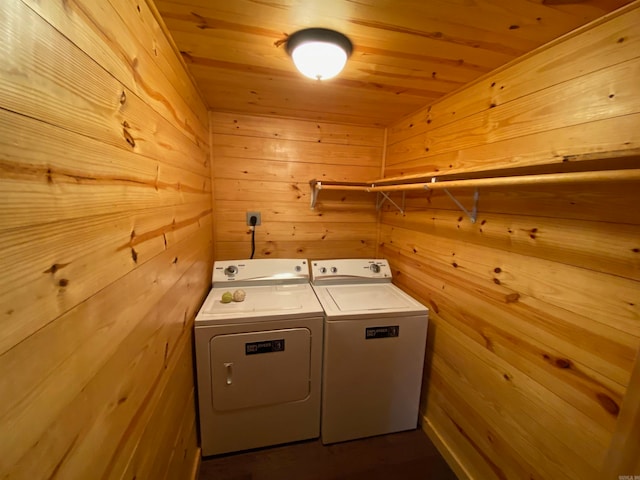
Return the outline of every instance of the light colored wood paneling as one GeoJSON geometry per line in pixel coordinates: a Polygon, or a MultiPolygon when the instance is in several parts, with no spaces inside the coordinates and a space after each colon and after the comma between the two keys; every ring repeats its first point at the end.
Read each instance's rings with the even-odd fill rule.
{"type": "MultiPolygon", "coordinates": [[[[503,250],[608,273],[640,281],[640,255],[636,251],[640,246],[640,225],[621,225],[602,222],[596,224],[587,221],[549,218],[534,216],[511,216],[479,213],[476,223],[472,223],[462,212],[448,210],[407,211],[405,215],[394,213],[387,214],[384,221],[388,224],[423,232],[434,232],[443,237],[461,239],[465,241],[499,248],[503,250]]],[[[640,304],[629,309],[640,316],[640,304]]],[[[627,308],[632,300],[627,294],[627,308]]]]}
{"type": "MultiPolygon", "coordinates": [[[[188,404],[184,406],[184,412],[183,421],[181,425],[181,431],[173,451],[172,457],[164,478],[168,480],[183,477],[189,480],[196,480],[197,469],[199,466],[201,453],[197,441],[196,426],[197,424],[195,410],[192,405],[188,404]],[[193,473],[189,476],[185,476],[185,472],[188,472],[190,467],[193,473]]],[[[195,402],[196,398],[192,398],[189,402],[195,402]]]]}
{"type": "MultiPolygon", "coordinates": [[[[201,0],[157,0],[158,8],[212,109],[258,115],[276,115],[339,123],[353,123],[383,126],[388,125],[539,46],[626,4],[630,0],[582,0],[578,2],[548,2],[521,0],[499,2],[482,0],[471,2],[394,2],[390,0],[363,1],[335,0],[274,3],[237,0],[230,5],[201,0]],[[296,71],[285,49],[284,43],[288,35],[307,27],[332,28],[345,34],[353,41],[354,49],[343,72],[337,77],[323,83],[310,81],[296,71]]],[[[589,48],[580,46],[575,52],[592,62],[593,57],[589,48]]],[[[550,66],[542,66],[532,77],[554,75],[550,66]]],[[[561,56],[558,63],[568,63],[561,56]]]]}
{"type": "MultiPolygon", "coordinates": [[[[522,384],[517,374],[503,373],[498,365],[484,363],[480,357],[456,344],[451,336],[441,335],[449,341],[442,342],[443,349],[450,348],[445,358],[434,356],[432,363],[439,376],[447,378],[454,390],[456,396],[463,398],[475,398],[474,406],[475,414],[488,423],[491,429],[501,432],[508,432],[508,443],[525,460],[518,469],[526,471],[526,463],[532,466],[535,473],[527,475],[539,478],[569,479],[578,476],[592,479],[597,470],[592,466],[579,461],[577,454],[548,434],[548,422],[553,423],[558,413],[544,409],[552,405],[540,405],[538,393],[528,389],[522,384]],[[523,406],[533,407],[529,410],[521,409],[516,410],[496,408],[496,404],[503,405],[507,402],[518,402],[523,406]],[[553,460],[558,453],[562,454],[563,462],[553,460]],[[504,375],[509,376],[509,380],[505,380],[504,375]]],[[[494,469],[502,471],[507,463],[496,458],[494,469]]],[[[585,445],[574,442],[572,446],[585,445]]],[[[473,439],[469,430],[467,434],[473,439]]],[[[510,478],[504,474],[503,478],[510,478]]]]}
{"type": "Polygon", "coordinates": [[[247,258],[251,252],[251,237],[245,216],[247,211],[260,211],[263,225],[256,227],[256,257],[334,258],[339,257],[370,257],[375,255],[377,214],[375,208],[375,196],[362,192],[333,192],[323,197],[314,210],[310,209],[310,179],[366,179],[379,174],[381,168],[384,130],[380,129],[280,119],[271,124],[271,118],[242,116],[212,112],[212,176],[215,182],[216,259],[247,258]]]}
{"type": "MultiPolygon", "coordinates": [[[[471,297],[468,301],[482,308],[484,303],[494,302],[499,307],[508,305],[503,313],[493,311],[491,318],[505,314],[501,328],[511,327],[511,332],[526,331],[539,342],[553,348],[555,353],[571,349],[582,364],[597,373],[598,381],[607,383],[608,387],[620,393],[626,385],[638,342],[637,327],[631,322],[617,322],[617,314],[601,308],[596,316],[588,307],[565,313],[563,299],[575,294],[592,306],[597,304],[593,297],[573,292],[575,284],[586,284],[582,269],[544,264],[548,268],[561,268],[553,281],[547,280],[543,286],[538,285],[540,275],[534,270],[537,260],[483,247],[467,247],[464,242],[454,241],[397,230],[391,232],[383,227],[381,234],[385,254],[395,259],[403,275],[407,275],[407,269],[414,269],[415,281],[429,286],[428,290],[443,290],[443,285],[465,296],[465,290],[471,290],[481,295],[481,302],[471,297]],[[432,271],[433,277],[424,278],[417,272],[421,269],[432,271]],[[510,281],[496,281],[499,276],[508,276],[510,281]],[[624,326],[634,330],[625,333],[624,326]],[[524,324],[517,318],[527,318],[524,324]],[[390,235],[395,239],[389,243],[390,235]]],[[[599,283],[603,299],[616,291],[616,286],[607,284],[611,277],[595,278],[599,283]]],[[[437,296],[449,304],[455,304],[455,299],[447,291],[437,296]]],[[[474,323],[478,328],[488,320],[480,316],[474,323]]],[[[541,350],[538,360],[542,366],[546,360],[541,350]]],[[[439,310],[439,301],[433,300],[432,308],[439,310]]]]}
{"type": "Polygon", "coordinates": [[[220,135],[239,135],[250,137],[269,138],[317,143],[344,145],[354,145],[376,147],[383,147],[383,137],[381,137],[379,128],[362,126],[350,126],[346,130],[343,125],[328,123],[303,121],[291,122],[290,120],[276,117],[261,117],[238,114],[229,115],[212,112],[211,117],[211,128],[220,135]]]}
{"type": "Polygon", "coordinates": [[[133,2],[126,0],[113,0],[109,2],[91,3],[85,5],[69,4],[61,0],[42,2],[24,0],[24,2],[86,53],[109,72],[118,72],[115,76],[146,103],[177,127],[195,143],[204,145],[208,144],[208,133],[206,129],[207,115],[206,109],[165,38],[154,34],[151,25],[155,24],[147,6],[144,2],[133,2]],[[149,42],[153,47],[147,50],[142,41],[149,42]],[[101,18],[109,18],[110,22],[102,22],[101,18]]]}
{"type": "Polygon", "coordinates": [[[640,443],[637,433],[640,423],[640,356],[637,357],[631,377],[629,388],[623,404],[619,419],[602,471],[604,477],[612,477],[631,474],[640,471],[640,458],[638,454],[640,443]]]}
{"type": "Polygon", "coordinates": [[[640,121],[638,113],[622,117],[618,117],[582,124],[564,127],[561,134],[554,130],[537,133],[472,147],[467,149],[434,154],[425,159],[425,138],[416,137],[395,145],[386,172],[388,176],[394,176],[431,171],[450,173],[485,170],[493,168],[521,168],[553,164],[556,169],[573,168],[576,156],[592,154],[595,158],[599,154],[615,151],[622,145],[631,149],[640,148],[640,135],[634,127],[640,121]]]}
{"type": "MultiPolygon", "coordinates": [[[[430,330],[422,406],[423,426],[458,472],[469,478],[601,478],[614,433],[626,429],[621,410],[633,388],[631,374],[640,344],[640,312],[637,300],[640,287],[638,183],[541,186],[480,188],[478,223],[473,224],[442,191],[408,195],[404,216],[386,206],[381,216],[380,253],[391,260],[396,284],[430,306],[434,324],[430,330]],[[494,234],[503,231],[502,241],[494,234]]],[[[544,167],[556,171],[638,166],[637,158],[598,160],[598,152],[635,152],[639,145],[640,94],[634,81],[639,62],[635,45],[640,2],[626,11],[514,63],[390,127],[385,176],[432,171],[461,172],[517,167],[532,173],[544,167]]],[[[452,193],[470,208],[472,191],[456,190],[452,193]]],[[[638,472],[610,472],[616,475],[638,472]]]]}
{"type": "Polygon", "coordinates": [[[427,130],[454,122],[483,110],[488,110],[493,105],[502,105],[510,101],[532,93],[543,88],[547,88],[614,64],[624,62],[636,58],[640,40],[635,33],[635,27],[640,21],[640,9],[631,9],[627,15],[613,15],[610,21],[600,21],[584,34],[568,35],[566,39],[541,48],[524,58],[519,59],[513,68],[503,68],[490,73],[472,84],[465,86],[466,95],[462,98],[458,95],[451,95],[431,106],[421,109],[389,128],[389,144],[393,145],[410,137],[423,135],[427,130]],[[573,60],[579,57],[582,61],[580,70],[573,67],[573,60]]]}
{"type": "MultiPolygon", "coordinates": [[[[628,373],[619,373],[622,368],[619,364],[629,364],[629,351],[634,351],[633,347],[615,338],[602,340],[602,349],[594,351],[592,345],[599,345],[600,332],[611,333],[596,324],[593,332],[587,328],[591,325],[587,319],[584,326],[577,326],[571,320],[584,320],[586,317],[563,318],[559,310],[546,312],[543,303],[523,296],[517,301],[488,301],[469,294],[463,287],[449,282],[450,277],[435,271],[434,278],[424,282],[415,273],[398,283],[414,292],[428,303],[444,319],[483,348],[508,362],[514,368],[525,373],[557,396],[565,400],[592,419],[596,426],[587,428],[600,432],[612,430],[628,378],[628,373]],[[436,287],[448,291],[442,294],[428,293],[436,287]],[[466,305],[456,310],[456,305],[466,305]]],[[[475,279],[471,287],[477,292],[483,293],[489,286],[475,279]]],[[[398,262],[398,254],[388,253],[389,257],[398,262]]],[[[635,337],[633,342],[636,349],[639,341],[635,337]]],[[[400,268],[408,268],[399,262],[400,268]]]]}
{"type": "MultiPolygon", "coordinates": [[[[640,107],[640,87],[633,79],[640,75],[640,56],[628,61],[610,66],[589,74],[547,88],[491,108],[485,109],[454,122],[438,127],[429,128],[428,133],[421,138],[413,137],[390,147],[391,160],[387,164],[392,165],[404,157],[395,155],[396,149],[410,151],[408,157],[428,156],[432,153],[445,153],[537,133],[636,113],[640,107]],[[414,141],[409,148],[404,143],[414,141]]],[[[448,169],[447,165],[442,165],[442,170],[448,169]]]]}
{"type": "MultiPolygon", "coordinates": [[[[316,242],[331,241],[349,241],[355,238],[371,243],[375,241],[375,232],[371,227],[371,223],[330,222],[326,221],[320,222],[302,222],[294,224],[290,221],[269,223],[265,219],[263,228],[258,229],[256,239],[262,238],[267,239],[271,242],[290,241],[316,242]]],[[[228,221],[225,232],[216,236],[215,241],[247,242],[251,236],[249,228],[244,220],[238,221],[228,221]]]]}
{"type": "Polygon", "coordinates": [[[3,63],[0,74],[0,244],[3,251],[1,291],[0,390],[0,477],[21,479],[60,478],[123,478],[129,466],[139,472],[138,478],[188,478],[198,462],[191,354],[192,321],[210,285],[212,257],[212,214],[208,119],[205,106],[146,5],[131,1],[85,2],[11,0],[0,5],[3,63]],[[155,429],[161,417],[164,430],[155,429]]]}
{"type": "MultiPolygon", "coordinates": [[[[268,198],[275,202],[289,202],[279,208],[287,212],[308,210],[308,216],[316,215],[321,217],[326,211],[320,207],[323,205],[332,207],[326,213],[334,216],[338,208],[343,214],[361,214],[368,220],[375,216],[375,210],[371,210],[375,196],[365,192],[355,192],[333,191],[323,192],[322,198],[318,202],[318,208],[310,210],[310,197],[311,191],[308,183],[287,183],[285,176],[281,182],[272,181],[264,182],[247,179],[236,180],[221,178],[216,181],[215,190],[218,197],[227,201],[250,203],[256,205],[262,204],[268,198]]],[[[217,208],[217,213],[228,216],[221,208],[217,208]]],[[[259,170],[256,170],[256,177],[258,177],[259,170]]],[[[286,220],[283,216],[279,220],[286,220]]]]}
{"type": "Polygon", "coordinates": [[[437,369],[430,369],[430,381],[434,386],[434,397],[438,401],[428,407],[430,415],[439,419],[439,425],[446,425],[458,434],[449,436],[446,439],[458,441],[460,454],[465,456],[478,457],[482,461],[474,463],[481,465],[480,470],[473,473],[470,478],[494,479],[517,478],[544,479],[536,471],[527,460],[523,459],[511,443],[509,436],[503,435],[478,411],[468,404],[450,385],[452,379],[443,376],[437,369]]]}
{"type": "MultiPolygon", "coordinates": [[[[289,220],[285,222],[269,222],[263,217],[263,227],[257,228],[255,236],[257,251],[261,256],[278,257],[288,257],[295,251],[294,257],[320,258],[318,252],[331,252],[332,258],[345,257],[371,256],[362,253],[371,249],[376,245],[376,233],[370,222],[351,223],[333,222],[324,221],[320,222],[293,222],[289,220]],[[352,254],[348,253],[353,248],[352,254]]],[[[224,232],[218,231],[215,240],[223,251],[240,253],[232,258],[244,258],[250,255],[251,249],[251,232],[244,222],[231,221],[225,223],[224,232]]]]}
{"type": "MultiPolygon", "coordinates": [[[[517,191],[510,187],[489,187],[480,189],[479,214],[497,214],[516,215],[520,212],[529,211],[541,217],[636,225],[640,225],[640,210],[634,207],[640,200],[640,194],[635,183],[607,183],[519,186],[517,191]]],[[[407,192],[405,199],[405,206],[408,211],[420,212],[428,209],[460,211],[454,202],[445,194],[434,192],[407,192]]],[[[457,189],[454,193],[456,198],[465,206],[473,206],[473,189],[457,189]]],[[[396,202],[402,200],[398,193],[391,195],[396,202]]],[[[392,208],[385,207],[385,211],[394,212],[392,208]]]]}
{"type": "Polygon", "coordinates": [[[438,392],[433,392],[431,398],[435,399],[425,407],[428,413],[421,416],[421,428],[431,439],[457,476],[459,480],[485,479],[490,480],[502,480],[504,476],[497,466],[466,433],[461,425],[465,418],[461,415],[449,408],[449,412],[445,412],[442,407],[442,402],[436,403],[438,392]]]}
{"type": "MultiPolygon", "coordinates": [[[[179,344],[188,343],[191,333],[191,320],[195,312],[189,305],[199,301],[199,292],[189,286],[189,282],[197,281],[198,288],[203,288],[202,280],[196,280],[196,274],[205,279],[203,268],[207,270],[204,262],[187,272],[147,315],[135,327],[83,390],[83,394],[69,403],[61,416],[74,415],[73,423],[68,420],[54,422],[36,448],[32,448],[23,460],[32,463],[34,456],[42,456],[44,463],[51,448],[49,436],[63,447],[76,436],[76,455],[71,456],[58,467],[60,471],[72,478],[83,478],[99,472],[106,472],[115,477],[111,463],[126,453],[119,441],[122,429],[132,432],[144,426],[143,422],[155,402],[153,395],[158,395],[157,386],[168,381],[172,383],[180,381],[166,374],[179,344]],[[116,372],[120,372],[119,379],[115,384],[113,378],[116,372]],[[97,458],[92,454],[98,449],[102,454],[97,458]],[[152,385],[150,394],[147,383],[152,385]]],[[[163,457],[158,459],[159,465],[169,459],[163,457]]],[[[204,260],[207,254],[201,252],[199,256],[204,260]]],[[[138,439],[137,434],[132,434],[131,439],[138,439]]],[[[167,421],[171,426],[177,422],[167,421]]],[[[153,451],[161,450],[158,445],[153,451]]]]}
{"type": "Polygon", "coordinates": [[[219,174],[213,179],[217,182],[222,179],[242,180],[246,179],[254,181],[260,180],[284,182],[288,181],[304,194],[310,193],[309,182],[313,178],[324,181],[344,181],[351,179],[366,180],[379,173],[380,167],[370,166],[359,166],[323,163],[320,159],[319,163],[306,163],[294,161],[286,162],[238,157],[214,157],[213,164],[214,171],[219,174]]]}
{"type": "Polygon", "coordinates": [[[0,230],[69,220],[92,216],[206,201],[210,198],[211,182],[209,176],[191,172],[156,159],[129,152],[39,121],[9,112],[0,109],[0,178],[4,181],[0,185],[0,230]]]}
{"type": "Polygon", "coordinates": [[[161,478],[165,475],[170,457],[158,462],[157,451],[173,452],[175,439],[179,437],[180,422],[166,422],[165,418],[174,418],[181,419],[184,411],[195,408],[193,383],[192,379],[193,363],[190,341],[182,342],[181,354],[168,383],[164,386],[158,405],[150,418],[124,474],[122,478],[161,478]]]}
{"type": "Polygon", "coordinates": [[[0,322],[5,333],[0,342],[0,352],[4,352],[38,330],[75,305],[82,302],[135,268],[143,264],[200,228],[202,224],[211,225],[209,202],[193,206],[160,210],[147,210],[136,215],[118,214],[21,229],[14,229],[0,235],[0,245],[6,253],[0,263],[6,274],[0,283],[3,292],[0,296],[0,303],[3,313],[0,322]],[[70,237],[68,231],[76,232],[76,236],[70,237]],[[15,318],[25,318],[17,323],[15,318]]]}
{"type": "MultiPolygon", "coordinates": [[[[284,241],[274,242],[270,240],[261,241],[257,239],[256,244],[255,258],[304,258],[313,259],[336,258],[374,258],[376,246],[374,241],[355,239],[344,241],[305,242],[299,241],[284,241]]],[[[239,259],[247,259],[251,253],[250,242],[243,243],[233,242],[216,242],[216,258],[220,260],[239,259]]]]}
{"type": "Polygon", "coordinates": [[[8,20],[0,24],[2,35],[13,40],[3,44],[3,56],[7,59],[0,70],[0,101],[5,109],[41,120],[121,148],[164,160],[197,173],[206,174],[209,166],[204,144],[202,149],[195,142],[188,140],[176,126],[164,118],[135,94],[20,1],[3,2],[0,12],[8,20]],[[21,54],[26,51],[38,52],[38,56],[21,54]]]}
{"type": "MultiPolygon", "coordinates": [[[[262,220],[267,223],[274,222],[326,222],[330,225],[341,222],[346,222],[350,224],[363,223],[376,223],[377,213],[371,201],[371,195],[363,195],[359,199],[354,195],[340,196],[336,197],[335,192],[328,192],[318,204],[328,206],[327,210],[319,207],[311,211],[308,203],[295,202],[297,195],[293,191],[291,195],[285,193],[280,202],[275,191],[269,191],[268,196],[272,200],[267,208],[263,208],[261,212],[262,220]]],[[[216,202],[215,209],[215,218],[222,223],[235,222],[239,219],[245,218],[247,204],[247,200],[252,200],[256,206],[261,202],[264,196],[245,197],[242,194],[238,200],[221,200],[216,202]]]]}
{"type": "Polygon", "coordinates": [[[235,135],[216,134],[214,136],[214,143],[212,147],[216,158],[237,158],[304,163],[325,163],[330,165],[370,167],[379,167],[380,146],[370,146],[331,144],[321,142],[284,140],[265,137],[250,137],[235,135]]]}
{"type": "MultiPolygon", "coordinates": [[[[197,459],[194,454],[184,456],[181,445],[186,444],[192,453],[197,445],[197,438],[189,425],[186,431],[164,440],[175,445],[167,445],[161,450],[158,445],[150,445],[147,431],[158,432],[162,427],[171,429],[184,428],[195,415],[192,384],[189,378],[193,372],[185,363],[192,365],[190,348],[194,316],[200,304],[200,297],[194,303],[194,295],[202,296],[210,284],[209,278],[211,251],[210,244],[197,253],[197,260],[174,287],[144,319],[154,325],[162,324],[162,330],[148,339],[144,351],[156,358],[151,369],[136,368],[135,376],[126,380],[128,385],[135,384],[136,377],[139,384],[144,384],[143,378],[148,377],[150,372],[156,373],[152,386],[154,394],[148,402],[149,393],[136,408],[134,416],[127,416],[127,412],[121,412],[121,417],[129,422],[128,429],[132,434],[120,443],[109,459],[107,470],[111,476],[120,477],[134,457],[146,457],[147,468],[159,468],[164,472],[170,467],[174,457],[182,458],[180,474],[173,478],[187,478],[197,459]],[[183,398],[190,397],[178,411],[170,414],[159,413],[166,406],[168,391],[174,391],[183,398]],[[166,451],[167,457],[159,458],[158,451],[166,451]],[[165,419],[174,419],[170,423],[165,419]]],[[[158,475],[146,478],[162,478],[158,475]]]]}
{"type": "Polygon", "coordinates": [[[443,126],[429,131],[426,146],[431,151],[446,152],[529,134],[597,120],[636,113],[640,107],[640,86],[632,79],[640,75],[640,56],[631,60],[602,69],[574,80],[552,86],[538,92],[534,95],[528,95],[470,116],[456,123],[453,129],[443,126]]]}
{"type": "Polygon", "coordinates": [[[315,82],[308,82],[295,71],[283,77],[272,79],[257,92],[256,85],[271,71],[253,70],[239,77],[243,70],[237,71],[232,64],[230,73],[226,64],[203,65],[200,58],[187,57],[187,63],[199,82],[204,96],[208,98],[217,98],[214,104],[217,111],[233,111],[238,110],[257,115],[279,116],[289,118],[299,117],[323,122],[383,127],[388,118],[401,116],[419,106],[440,96],[439,92],[423,91],[408,91],[405,95],[403,87],[379,89],[375,84],[364,81],[348,81],[337,79],[319,84],[315,82]],[[361,89],[357,97],[353,95],[354,89],[361,89]],[[382,111],[381,102],[387,106],[387,111],[382,111]]]}
{"type": "MultiPolygon", "coordinates": [[[[210,226],[204,224],[195,235],[157,256],[38,331],[3,355],[3,391],[8,393],[0,415],[11,429],[4,452],[4,460],[12,471],[25,473],[32,468],[53,470],[62,458],[66,468],[105,469],[109,451],[119,454],[119,443],[137,414],[136,402],[148,401],[156,382],[150,372],[153,368],[164,379],[164,366],[171,357],[177,334],[185,328],[185,336],[190,334],[190,321],[209,284],[207,262],[210,226]],[[188,293],[190,278],[178,288],[175,284],[196,261],[201,262],[197,287],[188,293]],[[106,454],[95,460],[88,453],[80,454],[86,448],[91,453],[97,446],[106,454]],[[66,458],[64,449],[71,448],[78,454],[66,458]],[[163,304],[162,299],[168,295],[172,297],[163,304]],[[185,295],[185,300],[177,301],[180,295],[185,295]],[[33,351],[41,352],[39,356],[32,355],[33,351]],[[121,375],[126,370],[131,377],[121,375]],[[168,326],[158,330],[162,323],[168,326]],[[131,362],[127,368],[123,361],[131,362]]],[[[136,435],[129,441],[137,441],[136,435]]]]}

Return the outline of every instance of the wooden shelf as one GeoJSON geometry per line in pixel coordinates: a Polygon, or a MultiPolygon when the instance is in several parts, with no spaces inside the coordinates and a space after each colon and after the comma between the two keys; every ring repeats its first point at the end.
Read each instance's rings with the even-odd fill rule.
{"type": "MultiPolygon", "coordinates": [[[[516,186],[546,184],[565,184],[611,182],[616,181],[635,181],[640,180],[640,168],[624,168],[626,169],[584,171],[511,175],[488,177],[486,171],[474,173],[481,174],[482,178],[474,178],[472,171],[464,175],[468,178],[460,178],[460,173],[444,175],[433,172],[402,177],[386,178],[365,182],[342,182],[311,180],[310,185],[312,191],[311,200],[311,209],[315,208],[320,190],[362,191],[373,193],[379,193],[383,195],[383,201],[378,203],[378,209],[385,200],[391,200],[386,193],[419,190],[444,190],[452,199],[469,217],[473,224],[477,215],[478,188],[500,186],[516,186]],[[462,188],[472,188],[476,190],[472,212],[466,210],[448,190],[462,188]]],[[[402,213],[404,209],[392,202],[402,213]]]]}

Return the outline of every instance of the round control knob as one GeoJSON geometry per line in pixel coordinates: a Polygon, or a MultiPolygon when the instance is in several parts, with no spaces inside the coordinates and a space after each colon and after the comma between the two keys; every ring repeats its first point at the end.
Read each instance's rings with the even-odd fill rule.
{"type": "Polygon", "coordinates": [[[227,267],[226,267],[224,271],[225,275],[230,276],[234,275],[238,273],[238,269],[237,266],[231,265],[227,267]]]}
{"type": "Polygon", "coordinates": [[[380,271],[380,266],[377,264],[371,264],[370,266],[370,270],[374,273],[379,273],[380,271]]]}
{"type": "Polygon", "coordinates": [[[335,273],[333,274],[337,273],[337,267],[333,266],[335,267],[331,267],[331,273],[335,273]]]}
{"type": "Polygon", "coordinates": [[[327,271],[326,267],[321,267],[319,270],[321,274],[325,274],[327,271]]]}
{"type": "Polygon", "coordinates": [[[295,271],[298,272],[300,272],[302,270],[301,265],[300,267],[299,265],[295,267],[295,271]]]}

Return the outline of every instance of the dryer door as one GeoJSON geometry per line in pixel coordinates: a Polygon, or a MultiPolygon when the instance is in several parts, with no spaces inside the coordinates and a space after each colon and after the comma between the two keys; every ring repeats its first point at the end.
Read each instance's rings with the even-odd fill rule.
{"type": "Polygon", "coordinates": [[[311,331],[305,328],[275,330],[221,335],[212,338],[209,345],[211,366],[212,401],[214,410],[224,411],[296,401],[306,398],[310,390],[311,344],[311,331]]]}

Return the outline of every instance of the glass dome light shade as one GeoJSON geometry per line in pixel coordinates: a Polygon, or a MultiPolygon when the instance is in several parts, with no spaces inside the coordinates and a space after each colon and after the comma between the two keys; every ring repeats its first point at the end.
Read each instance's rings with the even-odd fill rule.
{"type": "Polygon", "coordinates": [[[334,77],[340,73],[346,64],[347,58],[346,52],[339,46],[331,43],[321,42],[308,42],[301,44],[295,48],[291,55],[295,65],[302,74],[312,79],[325,80],[334,77]]]}
{"type": "Polygon", "coordinates": [[[321,80],[332,78],[342,71],[353,48],[349,39],[340,33],[332,30],[317,28],[311,28],[296,32],[287,39],[286,50],[291,56],[298,70],[304,75],[309,78],[321,80]]]}

